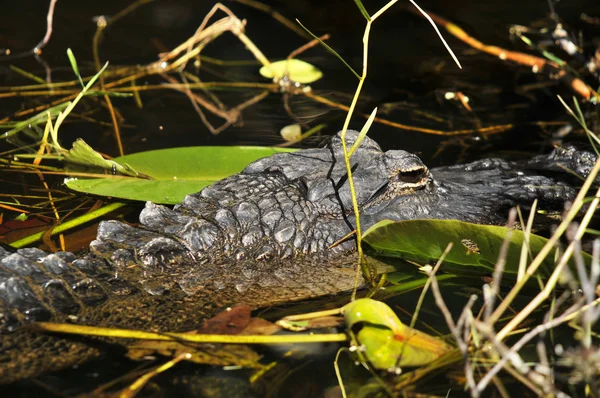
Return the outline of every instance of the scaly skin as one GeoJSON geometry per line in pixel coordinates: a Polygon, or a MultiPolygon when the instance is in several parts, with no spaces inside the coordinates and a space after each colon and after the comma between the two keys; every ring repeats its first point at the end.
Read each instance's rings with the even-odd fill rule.
{"type": "MultiPolygon", "coordinates": [[[[252,163],[243,172],[223,180],[187,198],[173,209],[149,203],[140,215],[141,225],[136,228],[117,221],[101,222],[96,240],[90,244],[90,252],[79,258],[70,253],[48,254],[36,249],[24,249],[12,254],[0,248],[0,381],[5,383],[80,363],[100,354],[106,341],[32,333],[22,326],[35,321],[66,321],[79,324],[170,331],[193,330],[206,317],[231,304],[245,302],[254,308],[348,291],[353,287],[354,241],[348,240],[332,248],[328,247],[354,230],[354,220],[340,142],[338,136],[325,148],[276,155],[252,163]]],[[[428,170],[418,157],[404,151],[382,152],[375,142],[366,138],[352,158],[353,172],[363,229],[385,219],[401,220],[423,218],[456,219],[478,223],[503,224],[509,208],[518,205],[527,208],[536,197],[545,209],[559,209],[578,192],[572,178],[558,163],[585,178],[595,161],[593,154],[563,148],[525,162],[508,162],[497,159],[489,159],[465,165],[428,170]]],[[[348,132],[349,148],[357,136],[357,132],[348,132]]]]}

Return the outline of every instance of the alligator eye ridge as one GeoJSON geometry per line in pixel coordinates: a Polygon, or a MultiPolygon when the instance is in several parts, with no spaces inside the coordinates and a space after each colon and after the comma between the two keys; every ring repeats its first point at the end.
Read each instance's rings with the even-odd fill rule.
{"type": "Polygon", "coordinates": [[[406,171],[399,171],[396,177],[400,181],[408,183],[417,183],[421,181],[426,172],[426,168],[419,168],[414,170],[406,171]]]}

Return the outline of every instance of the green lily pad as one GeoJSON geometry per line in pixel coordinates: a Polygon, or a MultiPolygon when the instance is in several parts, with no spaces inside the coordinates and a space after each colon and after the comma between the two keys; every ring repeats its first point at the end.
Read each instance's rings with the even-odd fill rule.
{"type": "Polygon", "coordinates": [[[258,71],[263,77],[271,79],[275,77],[279,79],[283,78],[286,74],[292,81],[304,84],[308,84],[319,80],[323,75],[322,71],[307,62],[296,59],[289,60],[284,60],[271,63],[269,68],[264,66],[258,71]]]}
{"type": "MultiPolygon", "coordinates": [[[[434,262],[441,257],[449,242],[453,242],[453,247],[444,261],[443,269],[451,272],[464,273],[488,274],[492,272],[505,237],[508,231],[506,227],[474,224],[453,220],[414,220],[394,222],[389,220],[383,220],[367,230],[363,238],[366,243],[382,255],[397,257],[425,264],[434,262]]],[[[509,247],[507,254],[505,272],[509,274],[517,274],[524,233],[518,230],[512,230],[509,247]]],[[[530,234],[530,248],[533,256],[537,255],[548,240],[538,235],[530,234]]],[[[549,255],[538,271],[543,276],[549,275],[550,271],[554,266],[553,256],[549,255]]],[[[587,262],[592,257],[584,253],[587,262]]]]}
{"type": "Polygon", "coordinates": [[[203,188],[217,181],[240,171],[248,164],[255,160],[281,152],[290,152],[295,150],[279,148],[237,146],[239,147],[188,147],[157,150],[138,153],[115,158],[114,161],[128,170],[133,170],[152,179],[135,178],[124,176],[108,176],[101,178],[70,178],[65,180],[65,184],[71,189],[79,192],[122,199],[145,201],[151,201],[162,204],[176,204],[181,202],[187,194],[198,192],[203,188]]]}

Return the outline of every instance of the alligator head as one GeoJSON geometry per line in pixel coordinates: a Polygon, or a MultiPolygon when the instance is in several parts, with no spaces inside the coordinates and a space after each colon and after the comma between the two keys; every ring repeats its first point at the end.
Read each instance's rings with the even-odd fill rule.
{"type": "MultiPolygon", "coordinates": [[[[128,264],[140,259],[149,267],[166,267],[184,262],[191,264],[229,260],[266,262],[307,255],[327,256],[353,250],[355,245],[352,240],[345,241],[331,249],[329,247],[354,230],[352,202],[340,138],[338,134],[326,148],[304,150],[294,153],[281,153],[252,163],[240,173],[218,182],[196,194],[187,196],[181,204],[172,209],[148,202],[140,216],[141,226],[137,229],[115,221],[103,223],[100,227],[97,240],[91,246],[94,252],[117,263],[128,264]]],[[[432,179],[427,168],[417,156],[404,151],[383,152],[373,140],[366,137],[351,158],[356,196],[360,208],[373,220],[397,198],[413,195],[432,186],[432,179]]],[[[352,146],[358,134],[350,130],[347,135],[347,145],[352,146]]]]}
{"type": "MultiPolygon", "coordinates": [[[[339,133],[326,147],[273,155],[250,164],[240,173],[220,181],[196,194],[187,196],[183,202],[172,209],[149,202],[140,215],[141,229],[135,229],[116,222],[104,223],[100,228],[98,240],[92,244],[93,248],[113,254],[116,250],[128,245],[147,263],[167,263],[184,257],[193,262],[211,262],[225,259],[265,261],[309,255],[329,256],[353,250],[355,245],[351,239],[329,248],[353,231],[355,223],[349,182],[339,133]],[[100,250],[106,243],[116,243],[105,250],[100,250]]],[[[383,219],[400,220],[424,218],[456,219],[481,223],[499,224],[505,222],[509,208],[518,205],[526,207],[536,198],[556,206],[573,197],[576,191],[572,184],[555,177],[545,177],[541,170],[556,166],[560,159],[536,158],[528,162],[508,162],[497,159],[489,159],[468,165],[429,170],[416,155],[400,150],[382,151],[373,139],[365,138],[351,158],[354,187],[364,229],[383,219]]],[[[352,147],[358,135],[356,131],[347,131],[347,148],[352,147]]],[[[562,156],[567,168],[575,161],[573,156],[562,156]]],[[[589,169],[593,164],[594,158],[590,157],[585,165],[589,169]]]]}

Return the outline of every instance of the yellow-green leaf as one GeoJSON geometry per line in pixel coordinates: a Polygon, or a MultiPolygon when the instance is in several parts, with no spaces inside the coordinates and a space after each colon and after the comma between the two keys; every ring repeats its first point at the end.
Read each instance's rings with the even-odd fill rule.
{"type": "Polygon", "coordinates": [[[359,351],[360,355],[370,363],[373,368],[394,371],[396,367],[411,366],[422,366],[432,362],[452,349],[442,340],[404,325],[390,307],[379,301],[365,298],[356,300],[343,307],[344,316],[347,326],[351,329],[358,325],[360,329],[356,335],[356,343],[363,348],[359,351]]]}
{"type": "Polygon", "coordinates": [[[105,159],[82,139],[80,138],[73,143],[72,149],[65,154],[64,159],[67,163],[83,166],[92,167],[97,167],[111,172],[114,174],[119,174],[134,177],[138,176],[138,173],[125,163],[123,165],[112,160],[105,159]]]}
{"type": "Polygon", "coordinates": [[[280,79],[287,75],[292,81],[304,84],[308,84],[319,80],[324,74],[316,67],[304,61],[296,59],[292,59],[290,60],[284,60],[271,63],[270,68],[263,66],[259,72],[263,77],[271,79],[276,77],[276,78],[280,79]]]}

